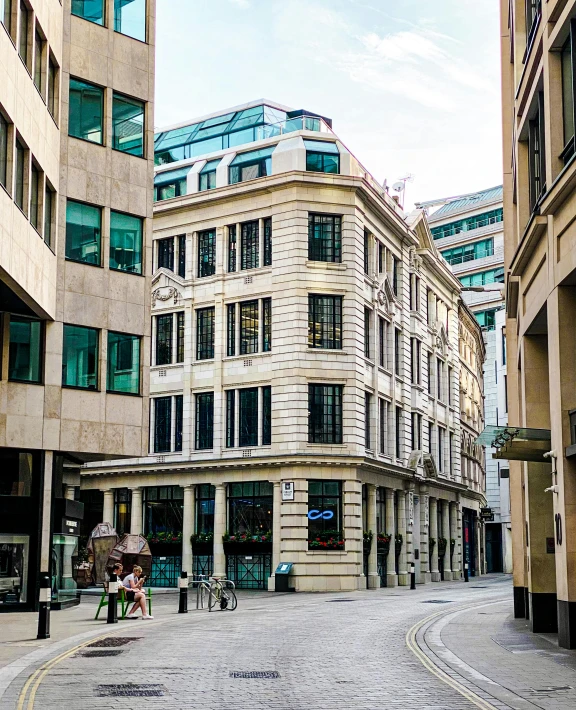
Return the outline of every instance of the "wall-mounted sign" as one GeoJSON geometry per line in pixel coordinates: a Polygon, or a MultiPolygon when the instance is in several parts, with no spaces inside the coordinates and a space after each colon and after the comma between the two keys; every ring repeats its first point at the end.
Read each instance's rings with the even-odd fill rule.
{"type": "Polygon", "coordinates": [[[480,518],[486,521],[493,521],[494,519],[494,513],[492,509],[488,507],[485,507],[480,509],[480,518]]]}
{"type": "Polygon", "coordinates": [[[308,518],[311,520],[316,520],[321,518],[327,520],[331,520],[334,516],[334,512],[329,510],[321,511],[317,509],[311,509],[308,513],[308,518]]]}
{"type": "Polygon", "coordinates": [[[76,528],[78,527],[78,521],[66,520],[65,523],[66,526],[76,528]]]}
{"type": "Polygon", "coordinates": [[[282,501],[294,501],[294,482],[282,482],[282,501]]]}

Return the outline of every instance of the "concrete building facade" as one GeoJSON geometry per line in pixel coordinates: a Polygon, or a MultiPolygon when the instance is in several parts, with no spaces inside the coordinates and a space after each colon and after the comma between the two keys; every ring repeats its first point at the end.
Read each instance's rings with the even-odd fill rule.
{"type": "MultiPolygon", "coordinates": [[[[505,426],[507,421],[504,274],[504,237],[502,195],[502,186],[476,192],[418,203],[427,212],[432,235],[439,250],[463,285],[462,298],[476,316],[483,332],[486,351],[484,366],[484,398],[486,425],[505,426]]],[[[494,448],[486,446],[486,498],[493,520],[486,520],[486,563],[488,572],[512,572],[512,553],[509,484],[509,468],[506,461],[493,458],[494,448]]]]}
{"type": "MultiPolygon", "coordinates": [[[[483,479],[463,479],[460,466],[459,341],[467,338],[459,325],[460,285],[438,253],[422,210],[407,216],[338,139],[328,118],[261,100],[166,129],[156,134],[156,147],[150,457],[85,466],[81,471],[82,495],[102,501],[104,520],[149,537],[155,558],[155,583],[173,584],[180,570],[229,576],[241,586],[274,588],[277,565],[293,562],[291,584],[298,590],[332,590],[409,583],[410,563],[414,563],[418,582],[462,577],[463,517],[469,526],[466,553],[474,562],[473,575],[484,569],[478,510],[485,504],[483,479]]],[[[470,372],[481,381],[482,346],[479,328],[471,316],[465,324],[477,359],[470,372]]],[[[477,385],[474,427],[480,424],[482,402],[477,385]]]]}
{"type": "Polygon", "coordinates": [[[574,333],[576,272],[574,268],[576,196],[576,166],[574,146],[575,105],[574,101],[576,4],[573,0],[536,1],[528,3],[501,3],[504,161],[504,207],[505,263],[507,282],[507,356],[509,428],[492,433],[502,456],[510,459],[515,608],[515,616],[529,618],[534,632],[557,632],[560,647],[576,648],[576,483],[574,411],[576,407],[574,380],[574,333]]]}
{"type": "Polygon", "coordinates": [[[65,489],[66,467],[90,460],[142,455],[148,448],[148,377],[144,364],[148,359],[152,225],[153,125],[155,0],[19,0],[0,1],[0,327],[0,611],[35,607],[39,572],[50,575],[54,601],[60,599],[72,585],[72,565],[83,511],[73,487],[65,489]]]}

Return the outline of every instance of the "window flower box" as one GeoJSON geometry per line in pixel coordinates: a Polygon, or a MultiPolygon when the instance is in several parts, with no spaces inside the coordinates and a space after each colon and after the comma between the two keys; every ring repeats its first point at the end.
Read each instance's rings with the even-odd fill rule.
{"type": "Polygon", "coordinates": [[[344,551],[345,547],[345,540],[339,531],[325,531],[314,534],[314,536],[308,539],[308,550],[319,551],[333,550],[344,551]]]}
{"type": "Polygon", "coordinates": [[[387,555],[389,554],[390,545],[391,539],[391,535],[388,535],[380,533],[377,536],[377,548],[378,552],[387,555]]]}

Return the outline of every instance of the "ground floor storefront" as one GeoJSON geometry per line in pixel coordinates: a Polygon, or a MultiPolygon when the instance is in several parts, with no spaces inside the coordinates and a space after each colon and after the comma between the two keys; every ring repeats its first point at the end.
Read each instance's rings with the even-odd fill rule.
{"type": "MultiPolygon", "coordinates": [[[[276,585],[275,571],[280,563],[292,563],[289,586],[297,591],[332,591],[409,585],[412,564],[417,584],[462,578],[466,563],[471,577],[485,572],[484,529],[478,513],[485,500],[451,479],[426,479],[402,468],[391,472],[379,466],[305,463],[294,464],[225,466],[206,471],[196,466],[169,468],[104,466],[83,469],[77,481],[80,501],[86,502],[86,522],[94,523],[89,504],[102,511],[100,522],[111,522],[119,533],[141,533],[148,539],[154,559],[150,583],[154,586],[176,586],[181,569],[196,577],[204,574],[230,578],[241,588],[274,589],[276,585]]],[[[85,524],[83,534],[90,533],[85,524]]]]}

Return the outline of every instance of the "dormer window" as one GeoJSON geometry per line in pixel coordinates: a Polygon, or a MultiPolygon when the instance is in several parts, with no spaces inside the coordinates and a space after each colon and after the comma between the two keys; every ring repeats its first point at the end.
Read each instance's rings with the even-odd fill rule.
{"type": "Polygon", "coordinates": [[[321,141],[304,140],[306,151],[306,170],[313,172],[321,172],[333,174],[339,174],[340,170],[340,155],[336,144],[331,142],[321,141]]]}

